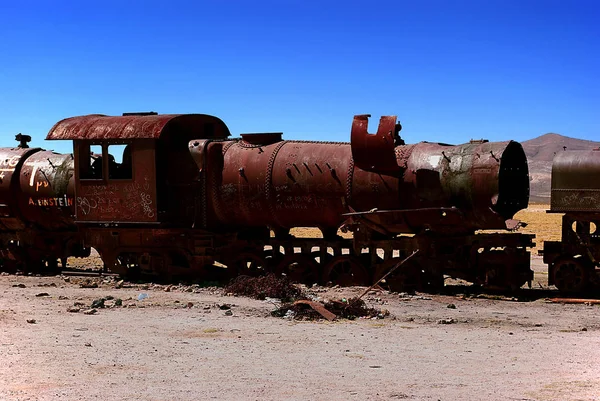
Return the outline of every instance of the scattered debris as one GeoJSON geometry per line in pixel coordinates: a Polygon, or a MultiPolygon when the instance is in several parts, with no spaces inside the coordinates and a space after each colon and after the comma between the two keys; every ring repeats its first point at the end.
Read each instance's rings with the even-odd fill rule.
{"type": "Polygon", "coordinates": [[[223,310],[227,310],[231,309],[231,305],[229,304],[223,303],[225,304],[220,304],[218,305],[219,309],[223,310]]]}
{"type": "Polygon", "coordinates": [[[27,323],[32,324],[36,324],[36,320],[34,319],[27,319],[27,323]]]}
{"type": "MultiPolygon", "coordinates": [[[[276,306],[280,306],[282,302],[281,301],[280,299],[276,298],[265,297],[264,302],[269,303],[270,303],[276,306]]],[[[311,297],[310,295],[308,296],[312,298],[310,299],[317,300],[316,297],[311,297]]]]}
{"type": "Polygon", "coordinates": [[[277,298],[282,300],[288,302],[301,298],[306,298],[300,288],[291,283],[291,281],[285,277],[269,274],[269,275],[257,277],[244,276],[240,276],[234,279],[229,285],[225,287],[224,292],[236,295],[247,296],[256,299],[263,300],[266,298],[277,298]]]}
{"type": "Polygon", "coordinates": [[[227,316],[232,316],[233,314],[233,312],[229,309],[230,310],[226,310],[224,314],[227,316]]]}
{"type": "Polygon", "coordinates": [[[123,305],[123,303],[122,299],[118,298],[116,300],[115,298],[114,306],[118,306],[119,307],[123,305]]]}
{"type": "Polygon", "coordinates": [[[92,347],[91,343],[88,342],[88,343],[83,344],[87,347],[92,347]]]}
{"type": "Polygon", "coordinates": [[[80,284],[80,288],[98,288],[98,284],[94,281],[89,279],[84,279],[80,284]]]}
{"type": "Polygon", "coordinates": [[[141,301],[148,298],[150,296],[146,293],[140,293],[137,298],[138,301],[141,301]]]}
{"type": "Polygon", "coordinates": [[[61,295],[57,298],[60,300],[68,300],[69,298],[67,296],[61,295]]]}
{"type": "Polygon", "coordinates": [[[22,283],[18,283],[20,284],[15,284],[11,286],[13,287],[22,288],[26,288],[26,285],[22,283]]]}
{"type": "Polygon", "coordinates": [[[77,313],[81,310],[80,308],[75,306],[72,306],[67,309],[67,312],[73,313],[77,313]]]}
{"type": "Polygon", "coordinates": [[[300,300],[293,303],[284,305],[272,312],[272,315],[278,317],[293,318],[299,320],[314,320],[323,317],[330,321],[339,318],[353,320],[357,318],[370,318],[381,319],[389,315],[389,311],[385,310],[378,310],[374,308],[367,307],[364,301],[358,298],[350,298],[352,299],[330,300],[323,303],[314,301],[300,300]]]}
{"type": "Polygon", "coordinates": [[[191,309],[192,308],[194,304],[192,302],[188,302],[186,306],[186,307],[191,309]]]}
{"type": "Polygon", "coordinates": [[[44,292],[36,294],[36,297],[44,297],[49,296],[49,293],[44,292]]]}
{"type": "Polygon", "coordinates": [[[456,305],[452,303],[451,303],[447,305],[447,308],[452,309],[456,309],[456,305]]]}
{"type": "Polygon", "coordinates": [[[450,319],[441,319],[437,321],[437,324],[452,324],[456,323],[456,320],[452,318],[448,318],[450,319]]]}
{"type": "Polygon", "coordinates": [[[83,313],[87,315],[92,315],[97,313],[97,309],[86,309],[88,310],[84,310],[83,313]]]}
{"type": "Polygon", "coordinates": [[[124,281],[125,280],[121,280],[117,282],[115,286],[115,288],[119,289],[123,287],[124,281]]]}
{"type": "Polygon", "coordinates": [[[307,305],[326,319],[330,321],[333,321],[336,317],[335,313],[330,312],[326,309],[325,309],[324,305],[318,302],[305,300],[299,300],[295,302],[294,301],[293,306],[300,305],[307,305]]]}
{"type": "Polygon", "coordinates": [[[91,307],[92,309],[97,308],[105,308],[105,302],[106,298],[100,298],[95,300],[94,300],[91,305],[91,307]]]}

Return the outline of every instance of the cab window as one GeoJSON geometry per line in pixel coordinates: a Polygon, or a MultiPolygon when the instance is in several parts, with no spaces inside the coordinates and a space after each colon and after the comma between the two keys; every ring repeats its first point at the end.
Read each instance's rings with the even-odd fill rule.
{"type": "Polygon", "coordinates": [[[131,150],[131,144],[115,144],[113,145],[108,145],[108,165],[109,179],[132,179],[133,175],[132,173],[131,150]]]}
{"type": "Polygon", "coordinates": [[[81,179],[103,179],[102,158],[102,146],[99,144],[85,144],[80,146],[79,159],[79,175],[81,179]]]}

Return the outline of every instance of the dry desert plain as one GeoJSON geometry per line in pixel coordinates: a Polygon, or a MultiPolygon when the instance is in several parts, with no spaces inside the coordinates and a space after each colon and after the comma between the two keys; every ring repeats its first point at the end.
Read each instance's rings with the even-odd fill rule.
{"type": "MultiPolygon", "coordinates": [[[[300,321],[271,317],[275,300],[262,301],[226,295],[221,289],[147,284],[118,285],[114,277],[95,278],[98,288],[81,288],[84,277],[33,277],[9,275],[0,276],[0,400],[442,400],[600,400],[600,306],[547,303],[546,297],[556,295],[546,287],[547,277],[539,256],[532,256],[535,275],[534,289],[519,297],[471,293],[463,286],[442,295],[418,294],[412,295],[372,291],[365,297],[368,305],[390,311],[386,318],[328,321],[300,321]],[[94,314],[84,314],[94,300],[112,297],[94,314]]],[[[557,239],[560,231],[560,216],[545,214],[545,205],[535,205],[516,216],[529,224],[524,231],[537,233],[539,240],[557,239]]],[[[308,290],[312,296],[324,299],[356,296],[363,288],[314,288],[308,290]]]]}

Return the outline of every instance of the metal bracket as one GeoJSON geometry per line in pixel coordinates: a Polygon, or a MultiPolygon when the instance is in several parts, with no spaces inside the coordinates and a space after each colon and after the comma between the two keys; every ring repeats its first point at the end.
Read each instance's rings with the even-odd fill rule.
{"type": "Polygon", "coordinates": [[[368,120],[371,115],[355,115],[353,121],[351,133],[351,145],[352,155],[356,166],[364,170],[378,173],[393,174],[400,172],[401,168],[397,164],[395,152],[395,147],[404,144],[399,135],[401,128],[400,124],[396,122],[397,116],[382,116],[379,123],[378,129],[376,134],[368,134],[368,120]]]}

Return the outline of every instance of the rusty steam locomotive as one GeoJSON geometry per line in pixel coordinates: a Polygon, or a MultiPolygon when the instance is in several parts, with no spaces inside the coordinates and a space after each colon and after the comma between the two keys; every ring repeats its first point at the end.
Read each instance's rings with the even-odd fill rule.
{"type": "Polygon", "coordinates": [[[528,206],[529,178],[526,158],[520,143],[476,141],[457,146],[424,142],[408,145],[401,139],[395,115],[381,118],[376,135],[367,133],[368,115],[354,116],[350,143],[282,140],[282,133],[245,134],[231,140],[229,129],[219,118],[207,115],[158,115],[154,113],[134,113],[121,116],[92,115],[63,119],[50,130],[47,140],[73,140],[73,155],[63,155],[22,145],[17,148],[1,149],[0,206],[0,251],[5,269],[53,269],[69,256],[87,256],[91,247],[97,249],[107,270],[128,275],[151,274],[161,278],[200,277],[216,269],[230,276],[271,272],[287,275],[295,281],[363,285],[372,283],[410,255],[409,259],[383,282],[393,290],[442,286],[445,275],[485,285],[516,289],[532,279],[529,249],[535,236],[509,231],[516,225],[512,215],[528,206]],[[296,227],[316,227],[322,235],[299,239],[289,232],[296,227]]]}
{"type": "Polygon", "coordinates": [[[600,149],[591,149],[587,151],[566,151],[557,153],[554,158],[552,170],[551,199],[550,213],[564,213],[562,220],[562,234],[561,241],[545,241],[543,252],[544,261],[549,267],[549,284],[554,284],[562,291],[572,293],[579,293],[587,290],[600,288],[600,280],[598,276],[600,263],[600,149]]]}

